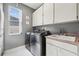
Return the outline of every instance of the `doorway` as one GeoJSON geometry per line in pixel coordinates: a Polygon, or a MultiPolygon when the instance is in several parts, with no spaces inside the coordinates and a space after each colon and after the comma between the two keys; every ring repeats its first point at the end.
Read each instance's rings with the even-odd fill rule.
{"type": "Polygon", "coordinates": [[[3,4],[0,3],[0,56],[3,52],[3,39],[4,27],[4,19],[3,8],[3,4]]]}

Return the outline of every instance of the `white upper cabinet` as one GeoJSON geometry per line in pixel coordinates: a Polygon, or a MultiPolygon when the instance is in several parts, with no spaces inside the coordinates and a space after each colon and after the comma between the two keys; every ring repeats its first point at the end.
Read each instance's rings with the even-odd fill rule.
{"type": "Polygon", "coordinates": [[[78,5],[75,3],[54,3],[56,4],[50,3],[46,3],[44,4],[38,9],[33,13],[33,26],[37,26],[44,25],[52,24],[55,23],[53,24],[57,23],[61,23],[70,22],[77,21],[78,19],[79,11],[78,13],[79,8],[78,10],[79,4],[78,5]],[[77,8],[77,6],[78,6],[78,7],[77,8]]]}
{"type": "Polygon", "coordinates": [[[43,6],[41,6],[37,11],[37,23],[38,27],[39,25],[43,25],[42,24],[43,17],[42,19],[43,15],[43,6]]]}
{"type": "Polygon", "coordinates": [[[53,3],[46,3],[42,6],[44,6],[44,13],[43,11],[44,15],[43,21],[44,19],[43,23],[44,25],[49,24],[53,24],[53,3]]]}
{"type": "Polygon", "coordinates": [[[77,19],[77,4],[75,3],[56,3],[55,6],[55,18],[54,23],[58,23],[67,22],[76,21],[77,19]]]}
{"type": "Polygon", "coordinates": [[[33,14],[33,26],[38,26],[42,25],[42,19],[43,15],[42,17],[43,10],[43,6],[40,7],[40,8],[36,10],[33,14]]]}
{"type": "Polygon", "coordinates": [[[38,26],[36,25],[37,23],[37,12],[35,11],[32,16],[33,16],[33,17],[32,23],[33,21],[32,25],[34,26],[38,26]]]}

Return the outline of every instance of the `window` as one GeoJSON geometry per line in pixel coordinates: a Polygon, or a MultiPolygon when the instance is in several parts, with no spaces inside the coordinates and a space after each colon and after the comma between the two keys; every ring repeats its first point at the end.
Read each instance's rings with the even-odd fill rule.
{"type": "Polygon", "coordinates": [[[21,34],[22,30],[22,11],[20,9],[13,7],[9,6],[9,13],[8,26],[8,31],[9,35],[14,35],[21,34]]]}

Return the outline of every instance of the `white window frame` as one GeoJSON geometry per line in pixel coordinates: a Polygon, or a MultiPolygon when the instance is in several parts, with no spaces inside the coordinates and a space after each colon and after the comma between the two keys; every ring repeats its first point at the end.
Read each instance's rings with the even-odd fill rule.
{"type": "MultiPolygon", "coordinates": [[[[20,17],[19,17],[19,32],[18,33],[10,33],[9,30],[8,30],[8,35],[20,35],[22,33],[22,10],[19,9],[19,8],[11,6],[8,7],[8,28],[11,25],[9,23],[10,22],[10,13],[9,13],[11,8],[13,8],[19,11],[20,14],[20,17]]],[[[9,29],[9,28],[8,29],[9,29]]]]}
{"type": "Polygon", "coordinates": [[[0,7],[1,15],[1,30],[0,35],[4,34],[3,33],[4,27],[4,15],[3,8],[3,4],[0,3],[0,7]]]}

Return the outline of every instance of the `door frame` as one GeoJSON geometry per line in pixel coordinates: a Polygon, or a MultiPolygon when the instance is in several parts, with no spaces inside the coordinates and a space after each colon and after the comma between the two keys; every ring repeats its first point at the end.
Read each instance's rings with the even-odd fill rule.
{"type": "Polygon", "coordinates": [[[3,9],[3,5],[4,4],[0,3],[0,7],[1,15],[1,34],[0,34],[2,38],[2,43],[1,54],[0,55],[3,55],[4,49],[4,14],[3,9]]]}

